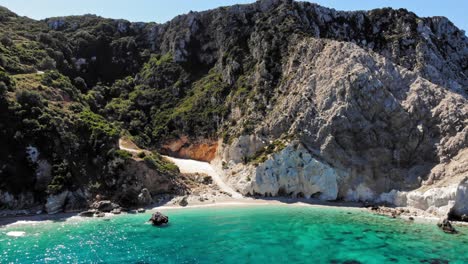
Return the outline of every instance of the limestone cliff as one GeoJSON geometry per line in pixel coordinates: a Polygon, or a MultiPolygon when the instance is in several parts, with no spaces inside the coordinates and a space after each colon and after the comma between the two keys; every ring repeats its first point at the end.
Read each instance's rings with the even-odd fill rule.
{"type": "MultiPolygon", "coordinates": [[[[238,138],[219,151],[217,165],[223,163],[226,170],[226,179],[244,193],[267,195],[287,195],[313,197],[330,200],[340,199],[352,201],[381,201],[424,209],[447,206],[452,202],[463,205],[467,202],[463,185],[459,185],[468,170],[468,126],[468,104],[466,95],[429,81],[416,72],[400,66],[378,54],[352,43],[312,38],[297,37],[295,45],[290,47],[289,56],[282,64],[283,79],[274,91],[274,101],[262,122],[255,124],[253,131],[255,136],[238,138]],[[396,198],[388,199],[385,193],[392,191],[410,191],[423,186],[427,189],[438,187],[442,181],[453,185],[449,195],[439,199],[433,196],[438,193],[435,189],[425,195],[430,198],[417,198],[416,192],[409,192],[401,203],[396,198]],[[282,150],[269,155],[257,164],[248,161],[257,159],[274,139],[282,139],[288,146],[282,150]]],[[[465,206],[457,206],[453,209],[459,213],[467,214],[465,206]]]]}

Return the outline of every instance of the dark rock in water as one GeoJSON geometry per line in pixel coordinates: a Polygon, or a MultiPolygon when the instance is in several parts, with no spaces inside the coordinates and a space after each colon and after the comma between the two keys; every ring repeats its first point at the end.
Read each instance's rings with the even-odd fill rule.
{"type": "Polygon", "coordinates": [[[444,219],[438,223],[437,226],[442,229],[445,233],[449,233],[452,234],[457,233],[456,229],[453,227],[448,219],[444,219]]]}
{"type": "Polygon", "coordinates": [[[342,263],[344,264],[361,264],[361,262],[356,260],[347,260],[342,263]]]}
{"type": "Polygon", "coordinates": [[[112,201],[106,200],[102,200],[104,201],[98,201],[94,202],[91,206],[92,209],[97,209],[98,211],[105,212],[110,212],[114,209],[119,208],[121,207],[117,204],[110,202],[112,201]]]}
{"type": "Polygon", "coordinates": [[[98,213],[98,211],[94,209],[92,209],[90,210],[84,211],[79,214],[79,216],[84,217],[93,217],[94,215],[94,214],[98,213]]]}
{"type": "Polygon", "coordinates": [[[410,222],[411,221],[414,221],[414,218],[413,217],[409,217],[410,222]]]}
{"type": "Polygon", "coordinates": [[[449,262],[448,260],[440,259],[424,259],[426,260],[421,260],[420,263],[439,264],[448,264],[449,262]]]}
{"type": "Polygon", "coordinates": [[[169,219],[168,217],[159,212],[155,212],[149,220],[152,224],[156,226],[160,226],[168,223],[169,219]]]}
{"type": "Polygon", "coordinates": [[[136,211],[139,213],[144,213],[147,211],[143,208],[140,208],[136,211]]]}

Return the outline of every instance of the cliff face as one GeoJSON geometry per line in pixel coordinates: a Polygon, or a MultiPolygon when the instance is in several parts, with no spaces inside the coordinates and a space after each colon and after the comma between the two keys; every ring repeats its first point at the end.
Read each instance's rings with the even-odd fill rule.
{"type": "MultiPolygon", "coordinates": [[[[110,179],[120,184],[125,178],[121,173],[132,166],[125,163],[118,172],[109,169],[116,158],[117,134],[130,134],[139,145],[168,154],[213,162],[224,175],[226,180],[244,194],[305,196],[329,200],[380,201],[396,204],[419,204],[426,209],[434,204],[462,204],[464,187],[460,183],[467,174],[468,118],[468,40],[463,32],[443,17],[421,18],[406,10],[383,9],[357,12],[342,12],[309,3],[284,0],[264,0],[248,5],[239,5],[179,16],[166,24],[139,23],[101,18],[93,15],[52,18],[40,22],[20,17],[4,9],[0,10],[1,83],[1,107],[19,116],[0,115],[4,127],[11,119],[16,124],[1,137],[10,147],[0,155],[5,162],[12,152],[15,159],[0,164],[7,180],[0,189],[15,193],[23,200],[35,191],[26,188],[14,190],[16,175],[28,175],[19,182],[40,185],[43,191],[53,180],[55,171],[50,169],[53,157],[66,155],[63,164],[70,164],[71,181],[58,185],[65,191],[93,183],[98,177],[83,177],[81,173],[103,175],[107,191],[118,192],[110,179]],[[64,112],[70,117],[52,125],[45,121],[30,102],[16,98],[20,90],[39,92],[34,98],[49,102],[40,107],[64,112]],[[16,135],[27,130],[36,118],[40,127],[62,127],[76,115],[87,121],[84,128],[77,122],[65,137],[65,130],[41,130],[24,138],[16,135]],[[27,164],[26,148],[31,145],[41,153],[41,164],[27,164]],[[450,187],[449,195],[437,199],[428,189],[450,187]],[[96,141],[95,129],[112,135],[96,141]],[[40,143],[56,137],[54,148],[40,143]],[[41,88],[24,76],[40,78],[41,88]],[[82,138],[81,147],[74,146],[72,138],[82,138]],[[46,81],[37,75],[46,70],[46,81]],[[25,116],[23,109],[35,109],[25,116]]],[[[456,206],[457,215],[464,211],[463,206],[456,206]]],[[[177,184],[166,185],[167,192],[177,184]]]]}
{"type": "Polygon", "coordinates": [[[270,138],[280,139],[288,146],[275,154],[265,157],[256,168],[229,177],[233,183],[240,179],[239,188],[245,193],[271,195],[283,194],[313,196],[333,200],[338,199],[368,201],[378,201],[380,195],[393,189],[404,191],[416,189],[423,184],[433,184],[443,179],[457,185],[468,170],[466,153],[467,139],[468,106],[466,97],[447,88],[433,84],[416,73],[404,68],[377,54],[363,49],[356,44],[311,38],[301,38],[291,47],[289,59],[283,63],[284,79],[275,92],[275,104],[265,117],[263,122],[256,124],[253,130],[266,137],[252,137],[247,139],[248,143],[237,140],[219,152],[220,158],[232,165],[243,162],[242,156],[250,156],[258,160],[270,138]],[[457,171],[437,168],[453,162],[457,171]],[[243,175],[251,176],[249,183],[243,175]],[[256,146],[251,150],[245,146],[256,146]]]}

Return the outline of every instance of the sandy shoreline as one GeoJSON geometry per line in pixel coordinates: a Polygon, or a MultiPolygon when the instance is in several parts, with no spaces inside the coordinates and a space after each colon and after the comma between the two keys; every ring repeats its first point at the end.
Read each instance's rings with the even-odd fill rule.
{"type": "MultiPolygon", "coordinates": [[[[266,199],[242,198],[221,197],[217,197],[216,200],[198,201],[198,196],[190,197],[190,203],[186,206],[180,206],[177,202],[178,197],[164,203],[145,207],[147,212],[154,212],[158,210],[186,209],[193,208],[223,207],[240,206],[250,206],[257,205],[259,206],[278,205],[304,206],[337,208],[338,207],[362,210],[366,210],[361,204],[355,203],[326,202],[320,201],[288,198],[266,199]]],[[[78,216],[79,212],[68,212],[66,213],[60,213],[52,215],[44,214],[32,215],[10,216],[0,218],[0,227],[23,224],[33,224],[43,222],[62,222],[77,219],[94,219],[92,218],[78,216]]],[[[107,212],[105,218],[112,217],[117,217],[120,215],[115,215],[107,212]]],[[[121,213],[124,215],[133,213],[121,213]]]]}
{"type": "MultiPolygon", "coordinates": [[[[317,200],[290,198],[264,198],[260,199],[250,198],[242,198],[240,199],[228,197],[219,198],[214,201],[196,202],[196,197],[192,197],[192,201],[186,206],[179,206],[173,199],[165,203],[145,207],[146,212],[154,212],[160,210],[186,209],[195,208],[226,207],[239,206],[270,206],[274,205],[293,206],[299,206],[323,208],[343,208],[373,213],[372,211],[365,207],[361,203],[339,202],[326,202],[317,200]]],[[[61,213],[53,215],[42,214],[38,215],[4,217],[0,219],[0,228],[22,225],[31,225],[43,223],[57,222],[78,221],[89,219],[95,219],[95,217],[82,217],[78,216],[79,212],[72,212],[70,213],[61,213]]],[[[437,223],[440,219],[436,217],[432,217],[425,215],[416,215],[412,217],[414,222],[427,223],[437,223]]],[[[109,213],[102,219],[113,217],[118,217],[120,216],[109,213]]],[[[409,216],[403,215],[399,217],[402,220],[409,221],[409,216]]],[[[452,222],[456,225],[461,225],[466,226],[468,223],[460,222],[452,222]]],[[[135,214],[133,213],[122,213],[121,215],[135,214]]]]}

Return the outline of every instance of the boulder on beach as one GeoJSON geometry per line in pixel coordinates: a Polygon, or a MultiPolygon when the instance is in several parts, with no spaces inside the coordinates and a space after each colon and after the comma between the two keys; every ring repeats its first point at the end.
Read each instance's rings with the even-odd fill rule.
{"type": "Polygon", "coordinates": [[[187,206],[188,205],[187,196],[185,196],[179,201],[179,205],[183,207],[187,206]]]}
{"type": "Polygon", "coordinates": [[[165,215],[159,212],[157,212],[153,214],[149,220],[152,224],[156,226],[160,226],[168,223],[169,219],[168,216],[165,215]]]}
{"type": "Polygon", "coordinates": [[[98,201],[94,202],[91,206],[92,209],[97,209],[98,211],[105,212],[110,212],[115,209],[120,207],[119,205],[108,200],[101,200],[103,201],[98,201]]]}
{"type": "Polygon", "coordinates": [[[138,196],[138,201],[140,205],[148,205],[154,202],[153,201],[151,194],[148,189],[144,188],[143,188],[138,196]]]}

